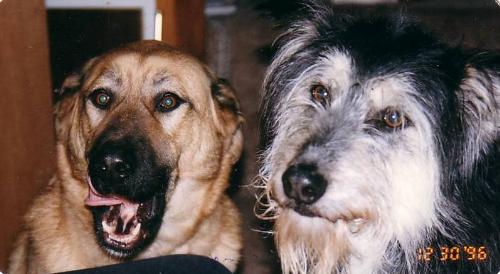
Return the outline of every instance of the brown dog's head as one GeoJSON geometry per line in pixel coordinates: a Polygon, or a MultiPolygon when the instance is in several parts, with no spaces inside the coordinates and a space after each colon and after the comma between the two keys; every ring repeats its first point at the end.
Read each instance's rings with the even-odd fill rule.
{"type": "Polygon", "coordinates": [[[80,183],[76,188],[81,198],[78,202],[92,211],[97,241],[103,249],[115,258],[129,258],[136,255],[152,242],[160,230],[169,230],[165,227],[166,218],[175,218],[183,215],[188,207],[193,211],[186,218],[192,219],[189,230],[209,214],[227,186],[230,168],[239,157],[242,149],[241,117],[237,101],[230,87],[216,77],[201,63],[161,42],[153,41],[144,41],[125,46],[93,59],[86,64],[81,72],[70,76],[66,79],[60,92],[64,98],[58,103],[56,110],[56,128],[58,143],[65,148],[63,154],[68,156],[72,176],[80,183]]]}

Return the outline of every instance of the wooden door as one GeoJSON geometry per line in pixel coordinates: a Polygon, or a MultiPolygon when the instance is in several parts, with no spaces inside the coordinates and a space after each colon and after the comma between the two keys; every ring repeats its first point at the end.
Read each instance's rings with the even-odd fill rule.
{"type": "Polygon", "coordinates": [[[16,234],[20,228],[21,219],[33,197],[47,181],[52,171],[53,159],[53,136],[51,90],[49,66],[49,57],[44,0],[0,0],[0,7],[0,186],[0,271],[5,272],[7,257],[16,234]]]}
{"type": "Polygon", "coordinates": [[[206,20],[204,12],[205,6],[205,0],[157,0],[157,7],[162,14],[163,19],[162,28],[162,39],[173,46],[181,49],[197,57],[203,61],[206,55],[205,48],[205,20],[206,20]]]}

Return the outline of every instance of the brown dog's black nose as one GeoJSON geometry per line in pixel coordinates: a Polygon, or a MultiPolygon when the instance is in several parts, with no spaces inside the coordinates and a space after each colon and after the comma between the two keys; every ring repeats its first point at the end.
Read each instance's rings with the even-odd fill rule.
{"type": "Polygon", "coordinates": [[[170,170],[167,165],[159,165],[157,161],[155,152],[148,139],[138,134],[125,136],[117,139],[113,134],[109,134],[112,138],[103,133],[92,146],[88,154],[88,174],[92,185],[99,194],[106,195],[113,194],[124,197],[132,201],[146,201],[156,194],[161,193],[166,189],[170,174],[170,170]]]}
{"type": "Polygon", "coordinates": [[[133,171],[132,164],[120,154],[116,153],[117,154],[111,154],[105,155],[100,164],[98,175],[107,179],[118,182],[128,177],[133,171]]]}
{"type": "Polygon", "coordinates": [[[94,186],[104,194],[108,194],[108,192],[115,192],[123,188],[126,180],[134,174],[136,165],[137,165],[134,155],[135,153],[131,150],[129,145],[117,144],[106,144],[99,150],[92,155],[89,167],[89,174],[93,182],[94,186]]]}
{"type": "Polygon", "coordinates": [[[321,174],[317,170],[317,166],[311,165],[300,164],[291,166],[286,170],[282,177],[282,180],[285,194],[291,199],[295,200],[295,202],[305,204],[312,204],[322,197],[326,190],[327,182],[321,174]]]}

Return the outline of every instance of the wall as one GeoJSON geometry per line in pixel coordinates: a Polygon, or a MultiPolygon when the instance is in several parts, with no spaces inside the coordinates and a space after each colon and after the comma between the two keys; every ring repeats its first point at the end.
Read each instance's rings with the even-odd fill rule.
{"type": "Polygon", "coordinates": [[[0,181],[0,271],[5,270],[6,266],[6,260],[16,234],[20,228],[21,218],[33,197],[47,181],[51,173],[53,162],[53,141],[51,92],[48,45],[46,26],[46,18],[43,0],[2,0],[0,4],[0,181]]]}

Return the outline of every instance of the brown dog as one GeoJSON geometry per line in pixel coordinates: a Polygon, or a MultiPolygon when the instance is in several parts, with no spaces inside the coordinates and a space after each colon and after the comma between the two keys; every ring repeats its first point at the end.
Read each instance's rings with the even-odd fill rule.
{"type": "Polygon", "coordinates": [[[198,61],[158,41],[144,41],[125,46],[89,61],[81,72],[66,79],[61,90],[64,97],[56,107],[57,159],[57,171],[46,192],[37,198],[25,218],[25,227],[10,258],[9,273],[46,273],[93,267],[116,263],[124,260],[145,258],[168,254],[188,253],[208,256],[218,260],[232,271],[236,269],[242,245],[239,226],[240,222],[237,210],[225,193],[231,169],[241,154],[243,138],[240,127],[243,122],[234,93],[226,84],[216,78],[198,61]]]}

